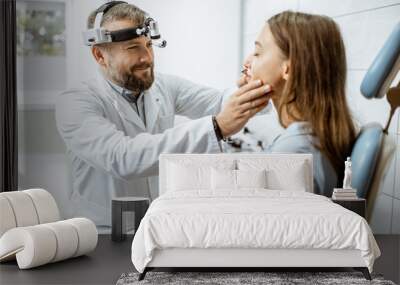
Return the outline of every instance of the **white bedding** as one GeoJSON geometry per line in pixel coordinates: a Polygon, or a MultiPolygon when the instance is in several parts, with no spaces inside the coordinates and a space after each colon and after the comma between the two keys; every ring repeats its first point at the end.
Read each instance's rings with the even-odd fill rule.
{"type": "Polygon", "coordinates": [[[152,258],[155,249],[175,248],[257,248],[324,249],[356,249],[360,251],[367,267],[371,273],[374,261],[380,255],[380,251],[369,227],[367,222],[360,216],[334,203],[326,197],[306,192],[257,189],[249,189],[240,191],[209,193],[193,191],[173,192],[168,192],[154,200],[142,221],[132,243],[132,261],[136,269],[141,273],[152,258]]]}

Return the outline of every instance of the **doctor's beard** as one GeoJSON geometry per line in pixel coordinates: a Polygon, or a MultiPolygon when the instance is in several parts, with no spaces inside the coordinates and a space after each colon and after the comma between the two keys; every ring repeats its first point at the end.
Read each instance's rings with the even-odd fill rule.
{"type": "Polygon", "coordinates": [[[111,79],[120,86],[137,94],[139,94],[144,91],[150,88],[154,81],[154,68],[153,64],[143,64],[139,65],[135,65],[131,67],[128,71],[118,71],[118,69],[113,66],[108,69],[108,73],[111,79]],[[143,78],[138,77],[133,73],[137,70],[145,69],[146,68],[150,68],[150,74],[143,78]]]}

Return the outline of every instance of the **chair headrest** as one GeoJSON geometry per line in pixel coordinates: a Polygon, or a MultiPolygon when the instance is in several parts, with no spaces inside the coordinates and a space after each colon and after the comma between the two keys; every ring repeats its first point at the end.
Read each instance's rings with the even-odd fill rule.
{"type": "Polygon", "coordinates": [[[360,90],[364,97],[368,99],[375,98],[382,98],[387,92],[392,82],[400,69],[400,21],[395,27],[369,68],[362,82],[360,90]]]}
{"type": "Polygon", "coordinates": [[[360,132],[353,147],[351,156],[352,164],[352,187],[357,189],[357,193],[360,198],[366,198],[368,193],[377,162],[382,143],[383,135],[382,127],[377,123],[372,123],[363,127],[360,132]]]}

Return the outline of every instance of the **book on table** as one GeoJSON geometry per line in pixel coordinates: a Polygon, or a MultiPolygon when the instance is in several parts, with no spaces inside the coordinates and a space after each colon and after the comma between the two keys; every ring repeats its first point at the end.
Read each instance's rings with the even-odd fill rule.
{"type": "Polygon", "coordinates": [[[343,199],[354,200],[358,199],[356,189],[350,189],[334,188],[333,194],[332,195],[332,199],[343,199]]]}

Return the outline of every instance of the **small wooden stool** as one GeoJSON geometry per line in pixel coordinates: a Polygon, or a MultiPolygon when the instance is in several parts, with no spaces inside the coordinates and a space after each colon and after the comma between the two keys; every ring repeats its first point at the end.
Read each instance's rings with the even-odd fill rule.
{"type": "Polygon", "coordinates": [[[144,216],[149,206],[150,202],[149,198],[143,197],[115,197],[112,201],[112,232],[111,236],[113,241],[122,241],[126,239],[126,231],[125,224],[123,220],[124,212],[134,212],[135,218],[135,223],[134,228],[136,233],[139,226],[141,220],[144,216]]]}

